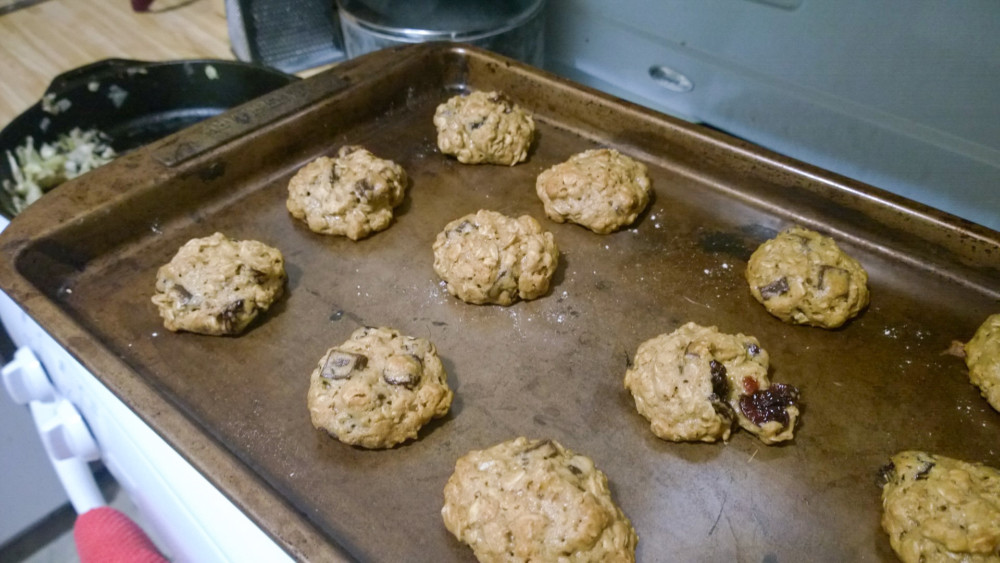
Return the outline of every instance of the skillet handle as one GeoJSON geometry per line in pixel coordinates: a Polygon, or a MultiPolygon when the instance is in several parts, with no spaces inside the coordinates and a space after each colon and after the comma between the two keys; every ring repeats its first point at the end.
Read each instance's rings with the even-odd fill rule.
{"type": "Polygon", "coordinates": [[[166,167],[175,167],[189,160],[209,152],[278,120],[304,109],[347,88],[350,81],[332,72],[326,72],[307,80],[295,82],[174,134],[152,153],[152,157],[166,167]]]}

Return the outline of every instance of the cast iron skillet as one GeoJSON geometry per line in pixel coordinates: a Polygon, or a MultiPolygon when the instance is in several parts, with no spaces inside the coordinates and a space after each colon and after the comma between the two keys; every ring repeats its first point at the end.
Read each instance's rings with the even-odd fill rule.
{"type": "MultiPolygon", "coordinates": [[[[237,61],[215,60],[187,60],[160,62],[149,62],[121,59],[107,59],[60,74],[51,82],[43,98],[0,130],[0,181],[12,178],[6,153],[23,144],[29,135],[34,139],[36,148],[44,142],[52,142],[75,127],[85,129],[97,128],[110,136],[112,146],[120,155],[297,80],[298,78],[267,67],[237,61]],[[44,107],[64,105],[68,102],[68,108],[57,113],[46,111],[44,107]]],[[[10,219],[14,214],[7,194],[0,189],[0,214],[10,219]]]]}

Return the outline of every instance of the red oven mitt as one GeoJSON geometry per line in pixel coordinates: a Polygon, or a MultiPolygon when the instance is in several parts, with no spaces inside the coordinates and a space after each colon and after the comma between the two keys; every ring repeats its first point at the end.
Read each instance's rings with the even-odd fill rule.
{"type": "Polygon", "coordinates": [[[105,506],[92,509],[79,516],[74,524],[74,538],[81,563],[167,563],[167,559],[162,556],[147,535],[126,515],[113,508],[105,506]]]}

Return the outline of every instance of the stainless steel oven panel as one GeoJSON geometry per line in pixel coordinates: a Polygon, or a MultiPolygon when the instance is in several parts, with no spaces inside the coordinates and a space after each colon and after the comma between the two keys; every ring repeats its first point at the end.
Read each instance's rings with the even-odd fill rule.
{"type": "Polygon", "coordinates": [[[636,0],[608,3],[597,0],[551,0],[549,7],[546,55],[548,69],[616,95],[692,121],[703,122],[776,151],[939,208],[996,230],[1000,223],[1000,108],[995,94],[1000,87],[1000,32],[1000,3],[980,1],[958,5],[926,2],[905,5],[848,0],[837,2],[664,1],[636,0]]]}

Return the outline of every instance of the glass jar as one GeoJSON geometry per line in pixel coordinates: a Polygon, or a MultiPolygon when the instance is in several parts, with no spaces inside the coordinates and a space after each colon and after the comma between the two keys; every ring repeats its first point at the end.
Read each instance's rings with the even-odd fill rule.
{"type": "Polygon", "coordinates": [[[449,41],[469,43],[539,67],[543,62],[544,14],[545,0],[497,0],[493,1],[471,0],[336,0],[343,34],[344,48],[349,58],[390,46],[430,41],[449,41]]]}

